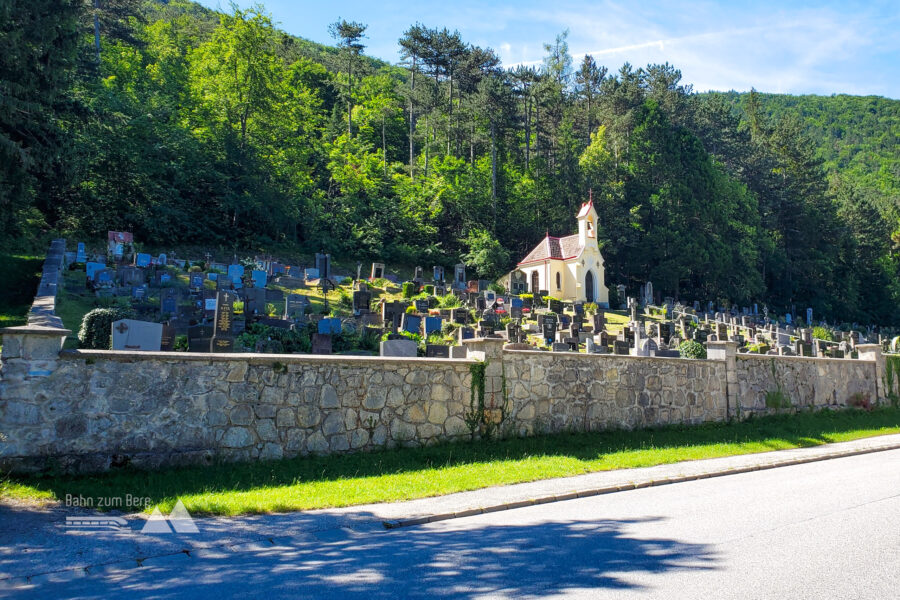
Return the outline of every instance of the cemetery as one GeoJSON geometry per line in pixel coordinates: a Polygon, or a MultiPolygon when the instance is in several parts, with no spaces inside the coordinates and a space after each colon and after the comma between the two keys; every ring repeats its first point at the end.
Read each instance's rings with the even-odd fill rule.
{"type": "Polygon", "coordinates": [[[13,425],[0,453],[3,469],[38,472],[53,464],[74,472],[100,471],[126,464],[145,467],[337,453],[483,437],[702,423],[806,409],[872,406],[897,401],[896,337],[874,327],[841,329],[814,322],[812,314],[773,316],[766,308],[680,302],[656,296],[649,281],[630,297],[623,285],[610,288],[611,310],[595,303],[560,300],[544,291],[513,293],[492,281],[469,280],[463,264],[455,265],[449,282],[442,267],[412,269],[410,280],[392,280],[384,264],[372,264],[367,277],[337,274],[328,255],[316,255],[313,267],[288,265],[268,257],[233,263],[134,252],[131,236],[110,231],[106,252],[66,251],[66,240],[56,240],[50,248],[27,326],[4,328],[0,385],[4,422],[13,425]],[[78,302],[81,297],[83,318],[76,348],[65,316],[78,302]]]}

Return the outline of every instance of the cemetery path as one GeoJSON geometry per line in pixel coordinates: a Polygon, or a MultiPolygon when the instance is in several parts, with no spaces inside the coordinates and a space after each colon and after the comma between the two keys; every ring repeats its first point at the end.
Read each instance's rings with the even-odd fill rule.
{"type": "Polygon", "coordinates": [[[896,534],[900,521],[900,449],[900,434],[811,448],[677,464],[530,483],[400,503],[276,515],[197,519],[198,533],[141,534],[145,521],[125,514],[128,525],[120,530],[80,530],[65,526],[66,517],[96,514],[85,510],[0,504],[0,596],[85,597],[250,597],[442,594],[461,596],[489,594],[512,597],[558,593],[618,597],[653,595],[680,597],[891,597],[900,579],[896,534]],[[382,521],[484,507],[514,507],[521,497],[560,497],[601,485],[640,485],[637,489],[386,530],[382,521]],[[695,479],[673,485],[645,486],[687,477],[695,479]],[[839,455],[856,454],[822,462],[795,463],[839,455]],[[732,476],[709,480],[711,473],[743,472],[732,476]],[[795,466],[768,470],[758,469],[790,462],[795,466]]]}

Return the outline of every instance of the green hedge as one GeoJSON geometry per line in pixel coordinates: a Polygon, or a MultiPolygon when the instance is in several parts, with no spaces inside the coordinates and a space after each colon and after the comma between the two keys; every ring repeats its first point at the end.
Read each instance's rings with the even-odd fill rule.
{"type": "Polygon", "coordinates": [[[84,316],[78,336],[80,348],[107,350],[111,349],[112,323],[121,319],[132,318],[133,314],[131,310],[117,307],[115,308],[97,308],[90,311],[84,316]]]}

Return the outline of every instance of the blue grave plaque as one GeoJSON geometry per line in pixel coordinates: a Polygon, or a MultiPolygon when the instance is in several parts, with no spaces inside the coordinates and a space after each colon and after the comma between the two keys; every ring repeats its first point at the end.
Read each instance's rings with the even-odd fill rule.
{"type": "Polygon", "coordinates": [[[254,283],[254,287],[259,288],[265,288],[267,281],[267,275],[266,271],[262,270],[252,270],[252,279],[254,283]]]}
{"type": "Polygon", "coordinates": [[[151,266],[152,258],[150,254],[142,253],[136,254],[135,263],[136,266],[144,268],[151,266]]]}
{"type": "Polygon", "coordinates": [[[422,318],[418,316],[407,314],[403,314],[403,320],[402,329],[408,332],[418,334],[420,333],[421,325],[422,318]]]}
{"type": "Polygon", "coordinates": [[[94,262],[86,262],[86,273],[88,280],[93,281],[94,279],[95,273],[106,268],[106,264],[102,263],[94,262]]]}
{"type": "Polygon", "coordinates": [[[436,332],[436,333],[440,333],[442,329],[443,322],[441,318],[437,317],[425,317],[425,332],[426,336],[436,332]]]}

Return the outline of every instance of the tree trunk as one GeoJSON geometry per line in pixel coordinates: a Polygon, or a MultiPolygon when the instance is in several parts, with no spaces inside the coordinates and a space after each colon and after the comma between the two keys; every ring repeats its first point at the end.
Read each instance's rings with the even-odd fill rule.
{"type": "Polygon", "coordinates": [[[525,118],[525,168],[528,172],[530,161],[530,148],[531,126],[531,102],[526,97],[525,118]]]}
{"type": "Polygon", "coordinates": [[[348,115],[348,139],[352,139],[352,54],[348,61],[348,93],[347,97],[348,115]]]}
{"type": "Polygon", "coordinates": [[[428,139],[429,129],[428,124],[429,118],[426,113],[425,120],[425,130],[423,138],[424,143],[424,147],[425,165],[424,164],[425,177],[427,177],[429,172],[429,146],[428,139]]]}
{"type": "Polygon", "coordinates": [[[492,229],[495,234],[496,232],[497,208],[497,164],[496,141],[496,127],[493,121],[491,123],[491,186],[492,208],[492,229]]]}
{"type": "Polygon", "coordinates": [[[94,41],[97,64],[99,68],[101,61],[100,30],[99,17],[98,13],[99,9],[99,0],[94,0],[94,12],[93,16],[94,32],[94,41]]]}
{"type": "Polygon", "coordinates": [[[411,179],[414,178],[414,142],[415,120],[415,116],[413,99],[415,82],[416,66],[416,57],[413,56],[410,91],[409,106],[410,121],[409,124],[409,166],[411,179]]]}

